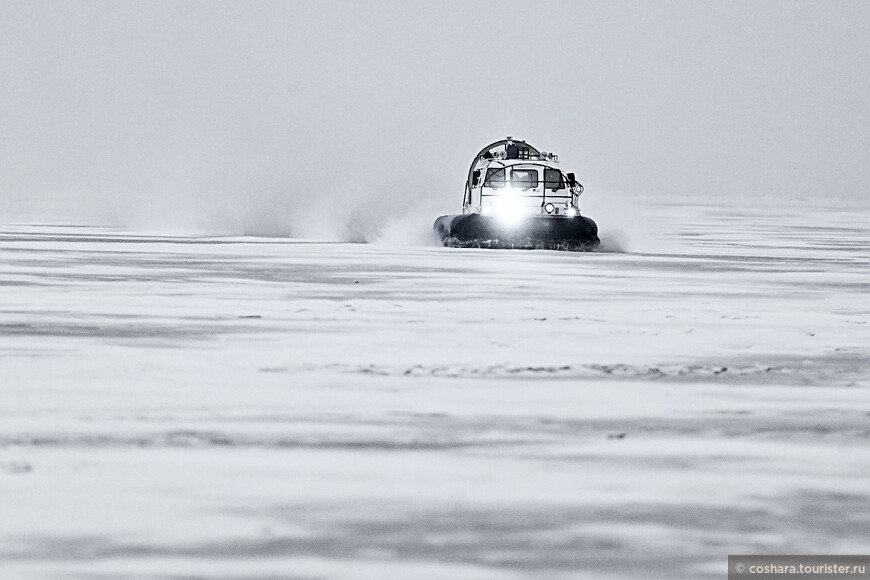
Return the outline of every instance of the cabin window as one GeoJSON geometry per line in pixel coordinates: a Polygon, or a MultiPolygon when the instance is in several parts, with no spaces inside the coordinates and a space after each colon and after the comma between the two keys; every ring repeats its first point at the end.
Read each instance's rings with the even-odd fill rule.
{"type": "Polygon", "coordinates": [[[525,189],[536,188],[539,182],[537,169],[512,169],[511,174],[511,185],[515,188],[525,189]]]}
{"type": "Polygon", "coordinates": [[[484,187],[495,188],[505,187],[505,168],[488,168],[484,182],[484,187]]]}
{"type": "Polygon", "coordinates": [[[544,168],[544,180],[546,189],[552,190],[565,189],[565,184],[561,173],[558,169],[544,168]]]}

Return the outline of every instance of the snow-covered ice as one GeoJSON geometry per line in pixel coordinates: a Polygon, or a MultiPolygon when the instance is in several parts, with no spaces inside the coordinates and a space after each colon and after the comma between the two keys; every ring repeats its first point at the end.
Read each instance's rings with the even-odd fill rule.
{"type": "Polygon", "coordinates": [[[747,207],[735,210],[702,204],[659,208],[649,216],[668,216],[670,235],[663,245],[632,243],[626,252],[569,253],[446,249],[433,246],[329,243],[271,238],[186,237],[73,226],[3,225],[0,263],[0,578],[650,578],[722,578],[729,553],[865,553],[870,542],[870,222],[867,211],[844,207],[747,207]]]}

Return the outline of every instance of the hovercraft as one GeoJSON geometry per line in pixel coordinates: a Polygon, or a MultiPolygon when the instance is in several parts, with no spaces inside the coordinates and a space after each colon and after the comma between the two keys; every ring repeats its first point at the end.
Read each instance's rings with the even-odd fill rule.
{"type": "Polygon", "coordinates": [[[593,220],[580,214],[578,199],[584,188],[576,179],[574,173],[563,173],[558,165],[558,156],[551,152],[543,152],[525,142],[509,137],[488,145],[475,156],[468,173],[463,201],[462,214],[444,215],[436,219],[433,229],[446,247],[461,247],[590,251],[599,245],[598,228],[593,220]]]}

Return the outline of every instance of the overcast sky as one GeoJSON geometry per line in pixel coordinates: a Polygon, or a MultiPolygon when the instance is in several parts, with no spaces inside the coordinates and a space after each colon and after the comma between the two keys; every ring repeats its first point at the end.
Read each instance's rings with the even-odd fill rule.
{"type": "Polygon", "coordinates": [[[587,186],[587,195],[660,196],[666,199],[754,194],[790,196],[810,194],[867,199],[870,165],[870,1],[577,2],[398,2],[32,1],[0,1],[0,208],[30,203],[49,216],[55,206],[97,208],[94,219],[130,221],[133,214],[233,229],[261,222],[292,234],[294,213],[380,211],[389,206],[430,207],[445,213],[458,210],[468,163],[480,147],[509,133],[560,154],[567,170],[574,170],[587,186]]]}

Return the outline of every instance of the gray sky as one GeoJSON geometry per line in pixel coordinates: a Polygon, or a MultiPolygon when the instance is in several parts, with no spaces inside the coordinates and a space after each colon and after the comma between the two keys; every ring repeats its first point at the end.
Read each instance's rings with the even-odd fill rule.
{"type": "Polygon", "coordinates": [[[135,223],[140,216],[215,229],[294,233],[296,217],[316,212],[373,213],[393,207],[457,211],[469,159],[484,144],[510,133],[559,154],[587,185],[587,195],[660,196],[667,199],[755,194],[866,198],[870,167],[870,2],[574,2],[408,2],[20,1],[0,0],[0,209],[28,203],[47,216],[58,206],[90,208],[91,219],[135,223]]]}

